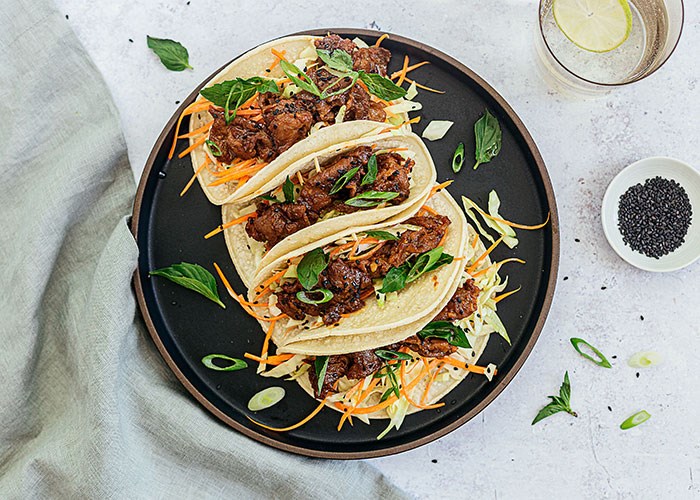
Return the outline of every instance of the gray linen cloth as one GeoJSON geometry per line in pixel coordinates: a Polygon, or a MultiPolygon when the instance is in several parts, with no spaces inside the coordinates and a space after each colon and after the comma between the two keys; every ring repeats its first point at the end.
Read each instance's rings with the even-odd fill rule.
{"type": "Polygon", "coordinates": [[[130,284],[138,252],[124,219],[130,213],[135,189],[114,105],[101,78],[62,17],[44,0],[3,0],[0,15],[0,285],[0,498],[151,498],[155,497],[310,498],[390,498],[404,496],[367,463],[312,460],[287,454],[258,444],[213,419],[187,394],[159,357],[139,318],[130,284]]]}

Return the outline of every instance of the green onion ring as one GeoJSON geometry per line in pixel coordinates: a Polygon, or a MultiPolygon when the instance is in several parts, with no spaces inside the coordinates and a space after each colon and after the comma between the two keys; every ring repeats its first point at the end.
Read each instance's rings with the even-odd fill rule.
{"type": "Polygon", "coordinates": [[[605,356],[596,348],[586,341],[580,338],[571,338],[570,340],[573,346],[578,353],[583,357],[591,361],[597,365],[606,368],[611,368],[612,366],[605,356]],[[580,343],[586,346],[594,352],[599,358],[598,361],[591,356],[581,351],[580,343]]]}
{"type": "Polygon", "coordinates": [[[382,359],[391,361],[392,360],[409,360],[413,359],[411,355],[407,353],[400,352],[388,350],[379,349],[375,351],[375,355],[382,359]]]}
{"type": "Polygon", "coordinates": [[[463,165],[465,156],[464,151],[465,147],[463,142],[460,142],[457,147],[453,155],[452,164],[452,168],[453,172],[458,173],[461,169],[463,165]]]}
{"type": "Polygon", "coordinates": [[[214,157],[218,157],[222,155],[222,151],[216,143],[209,139],[208,138],[205,142],[214,157]],[[214,149],[212,148],[216,148],[216,152],[214,149]]]}
{"type": "Polygon", "coordinates": [[[320,304],[325,303],[329,301],[333,298],[333,294],[330,290],[322,288],[306,291],[299,291],[296,295],[297,299],[304,303],[309,304],[320,304]],[[324,294],[322,298],[318,300],[313,299],[308,296],[308,294],[313,294],[318,293],[324,294]]]}
{"type": "Polygon", "coordinates": [[[259,411],[270,407],[276,404],[285,397],[285,390],[281,387],[273,386],[262,390],[254,395],[249,401],[247,406],[250,411],[259,411]]]}
{"type": "Polygon", "coordinates": [[[239,359],[220,354],[211,354],[202,358],[201,361],[207,368],[218,371],[236,371],[242,369],[247,368],[247,364],[246,361],[239,359]],[[215,359],[224,360],[232,362],[230,365],[223,367],[215,365],[213,362],[215,359]]]}
{"type": "Polygon", "coordinates": [[[641,410],[631,416],[621,423],[620,428],[623,430],[627,430],[631,428],[635,427],[643,423],[648,420],[652,416],[645,410],[641,410]]]}

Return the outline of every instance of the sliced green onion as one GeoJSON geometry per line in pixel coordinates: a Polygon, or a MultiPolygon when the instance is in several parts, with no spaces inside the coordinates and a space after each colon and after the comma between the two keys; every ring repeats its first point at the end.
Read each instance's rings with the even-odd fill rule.
{"type": "Polygon", "coordinates": [[[653,351],[640,351],[632,356],[628,361],[628,366],[636,368],[644,368],[649,367],[660,364],[662,361],[661,355],[653,351]]]}
{"type": "Polygon", "coordinates": [[[464,143],[460,142],[457,147],[453,155],[452,164],[452,169],[456,174],[460,171],[463,165],[465,156],[464,153],[465,148],[464,143]]]}
{"type": "Polygon", "coordinates": [[[204,357],[200,360],[207,368],[218,371],[235,371],[246,368],[248,366],[246,361],[239,359],[220,354],[211,354],[204,357]],[[214,360],[222,360],[229,361],[232,363],[227,366],[219,366],[214,364],[214,360]]]}
{"type": "Polygon", "coordinates": [[[409,360],[413,359],[411,355],[406,353],[389,350],[380,349],[375,351],[375,355],[385,360],[409,360]]]}
{"type": "Polygon", "coordinates": [[[318,382],[317,386],[319,395],[322,391],[324,381],[330,357],[331,356],[317,356],[314,362],[314,369],[317,376],[318,382]]]}
{"type": "Polygon", "coordinates": [[[325,303],[331,300],[334,296],[332,292],[327,289],[321,288],[317,289],[308,291],[301,291],[297,292],[296,296],[298,300],[307,304],[320,304],[325,303]],[[323,294],[322,298],[317,300],[310,297],[309,298],[309,294],[319,294],[317,293],[323,294]]]}
{"type": "Polygon", "coordinates": [[[274,387],[269,387],[255,394],[248,402],[248,409],[251,411],[259,411],[270,407],[276,404],[285,397],[285,388],[273,386],[274,387]]]}
{"type": "Polygon", "coordinates": [[[337,180],[334,184],[332,188],[329,193],[331,195],[335,194],[341,190],[357,173],[360,169],[360,167],[356,167],[348,171],[337,180]]]}
{"type": "Polygon", "coordinates": [[[209,139],[208,138],[205,142],[214,157],[218,157],[222,155],[222,151],[221,150],[216,143],[209,139]]]}
{"type": "Polygon", "coordinates": [[[643,423],[648,420],[651,416],[647,411],[643,410],[634,414],[621,423],[620,427],[623,431],[637,426],[643,423]]]}
{"type": "Polygon", "coordinates": [[[586,341],[580,338],[570,338],[571,343],[577,352],[583,357],[591,361],[597,365],[603,367],[607,368],[611,368],[612,366],[605,356],[596,348],[586,341]],[[581,344],[589,348],[600,359],[596,359],[586,353],[582,352],[581,348],[581,344]]]}
{"type": "Polygon", "coordinates": [[[360,208],[375,207],[386,201],[390,201],[400,195],[398,192],[391,192],[375,191],[371,190],[366,192],[361,193],[345,202],[347,205],[360,208]]]}

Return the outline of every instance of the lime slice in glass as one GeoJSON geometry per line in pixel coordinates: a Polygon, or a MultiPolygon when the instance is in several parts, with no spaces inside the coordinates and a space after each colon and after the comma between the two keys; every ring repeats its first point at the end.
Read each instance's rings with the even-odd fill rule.
{"type": "Polygon", "coordinates": [[[618,47],[629,37],[632,27],[632,14],[627,0],[554,0],[552,9],[556,23],[566,37],[579,47],[585,50],[593,52],[608,52],[618,47]]]}

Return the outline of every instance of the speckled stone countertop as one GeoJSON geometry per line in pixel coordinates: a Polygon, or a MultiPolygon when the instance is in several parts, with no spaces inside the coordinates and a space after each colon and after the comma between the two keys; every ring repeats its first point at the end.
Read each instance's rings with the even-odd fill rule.
{"type": "Polygon", "coordinates": [[[700,2],[687,0],[685,28],[679,47],[663,68],[645,80],[595,100],[570,100],[547,86],[536,68],[534,46],[537,7],[534,0],[499,0],[379,1],[344,9],[339,3],[286,1],[224,2],[209,0],[86,2],[79,0],[55,0],[107,80],[120,113],[134,175],[138,178],[154,141],[182,98],[212,71],[242,51],[281,34],[319,27],[364,27],[398,33],[425,42],[459,59],[487,80],[509,101],[531,132],[547,164],[557,197],[561,228],[561,263],[555,301],[539,342],[519,374],[499,398],[475,419],[439,441],[400,455],[369,461],[402,487],[420,497],[465,498],[700,498],[700,377],[696,368],[700,343],[700,262],[676,273],[654,274],[634,269],[617,257],[605,240],[600,224],[600,205],[607,184],[625,165],[644,157],[662,155],[676,157],[699,168],[700,79],[700,2]],[[146,47],[146,34],[179,40],[188,48],[194,71],[169,73],[146,47]],[[530,421],[560,384],[565,370],[569,370],[577,419],[561,413],[532,427],[530,421]],[[568,343],[571,336],[583,336],[613,358],[614,369],[604,370],[580,358],[568,343]],[[644,370],[631,369],[625,362],[634,352],[654,348],[666,358],[662,366],[644,370]],[[638,428],[623,433],[618,427],[622,420],[644,407],[653,418],[638,428]]]}

